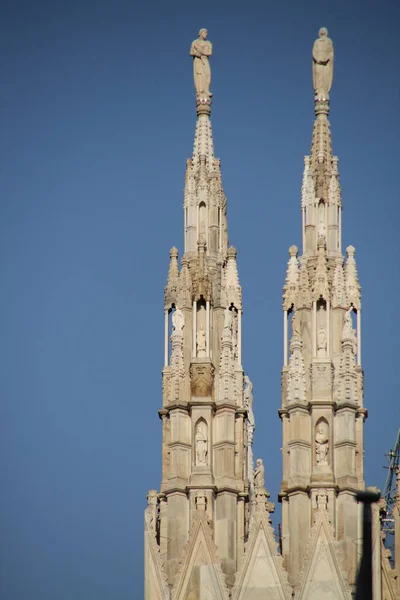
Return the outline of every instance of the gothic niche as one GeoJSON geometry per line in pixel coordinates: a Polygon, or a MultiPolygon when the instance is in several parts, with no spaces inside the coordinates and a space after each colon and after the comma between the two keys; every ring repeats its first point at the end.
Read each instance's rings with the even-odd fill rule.
{"type": "Polygon", "coordinates": [[[197,357],[206,357],[206,303],[203,297],[202,297],[197,303],[196,328],[196,353],[197,357]]]}
{"type": "Polygon", "coordinates": [[[199,206],[198,207],[198,241],[206,242],[205,241],[205,234],[207,225],[206,220],[206,206],[204,202],[200,202],[199,206]],[[201,240],[201,235],[204,239],[201,240]]]}
{"type": "Polygon", "coordinates": [[[326,214],[325,204],[322,200],[319,202],[318,209],[318,221],[317,238],[318,240],[322,237],[326,243],[326,224],[325,220],[326,214]]]}
{"type": "Polygon", "coordinates": [[[197,423],[195,429],[195,466],[206,466],[208,463],[208,428],[207,424],[204,419],[200,419],[197,423]]]}
{"type": "Polygon", "coordinates": [[[320,418],[316,424],[315,435],[315,446],[316,464],[320,466],[329,465],[329,426],[327,422],[324,418],[320,418]]]}
{"type": "Polygon", "coordinates": [[[326,357],[327,353],[327,317],[326,304],[325,300],[320,299],[317,304],[316,326],[317,328],[317,357],[326,357]]]}
{"type": "Polygon", "coordinates": [[[223,335],[231,339],[232,343],[232,347],[234,359],[237,359],[238,351],[238,312],[232,302],[231,305],[226,308],[224,312],[224,316],[223,335]]]}

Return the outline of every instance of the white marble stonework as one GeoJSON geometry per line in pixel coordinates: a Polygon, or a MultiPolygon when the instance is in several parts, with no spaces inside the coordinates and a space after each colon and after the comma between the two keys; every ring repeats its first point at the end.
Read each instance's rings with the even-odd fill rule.
{"type": "MultiPolygon", "coordinates": [[[[282,477],[279,499],[283,506],[279,549],[270,521],[274,507],[267,490],[270,456],[253,459],[253,442],[256,428],[257,394],[242,365],[242,291],[239,280],[236,249],[228,244],[227,201],[223,190],[220,160],[215,157],[211,120],[211,74],[212,46],[204,27],[191,45],[197,116],[192,157],[187,159],[183,207],[183,250],[180,262],[177,247],[172,247],[164,296],[164,365],[162,373],[161,438],[162,477],[159,490],[149,490],[145,518],[145,600],[350,600],[354,592],[360,550],[361,518],[354,494],[365,488],[363,462],[363,426],[368,413],[363,404],[363,373],[361,361],[361,292],[353,245],[342,255],[342,204],[337,157],[333,155],[329,120],[330,100],[333,79],[334,49],[326,28],[321,28],[312,50],[312,72],[315,116],[310,155],[305,157],[301,194],[301,250],[290,245],[283,295],[283,345],[282,397],[279,415],[282,421],[282,477]]],[[[400,486],[395,512],[395,569],[379,535],[379,507],[374,506],[374,600],[400,599],[400,486]]],[[[263,310],[260,333],[279,348],[281,341],[268,335],[268,321],[278,316],[263,310]]],[[[272,398],[267,399],[272,419],[277,408],[272,398]]],[[[267,391],[267,380],[257,383],[267,391]]]]}

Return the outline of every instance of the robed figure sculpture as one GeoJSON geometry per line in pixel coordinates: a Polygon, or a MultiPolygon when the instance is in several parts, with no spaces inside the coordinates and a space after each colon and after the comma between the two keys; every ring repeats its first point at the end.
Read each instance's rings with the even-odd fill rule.
{"type": "Polygon", "coordinates": [[[193,56],[194,78],[194,83],[197,97],[200,99],[209,99],[212,94],[210,93],[211,71],[208,58],[212,53],[212,42],[206,41],[207,35],[207,29],[203,28],[199,30],[199,37],[191,43],[190,55],[193,56]]]}
{"type": "Polygon", "coordinates": [[[327,29],[324,27],[319,30],[319,37],[314,43],[312,52],[313,64],[312,72],[313,78],[313,85],[316,98],[321,99],[329,99],[329,92],[331,88],[333,79],[333,69],[334,53],[333,44],[330,38],[329,39],[327,29]]]}

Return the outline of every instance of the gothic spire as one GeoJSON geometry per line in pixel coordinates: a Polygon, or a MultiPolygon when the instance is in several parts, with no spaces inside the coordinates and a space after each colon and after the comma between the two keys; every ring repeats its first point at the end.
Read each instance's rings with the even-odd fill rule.
{"type": "Polygon", "coordinates": [[[185,221],[185,252],[193,256],[197,253],[199,239],[202,234],[207,255],[212,255],[216,258],[220,252],[225,257],[228,245],[226,221],[226,199],[223,191],[219,159],[215,158],[212,130],[210,118],[212,93],[210,92],[211,74],[209,59],[212,53],[212,44],[206,39],[208,32],[204,28],[200,30],[198,39],[194,40],[191,47],[190,54],[193,58],[197,117],[192,158],[187,160],[184,201],[185,221]]]}
{"type": "Polygon", "coordinates": [[[334,49],[326,28],[321,28],[319,32],[319,38],[315,41],[312,52],[313,62],[313,75],[315,119],[313,127],[311,149],[310,156],[305,157],[302,191],[303,235],[303,251],[309,253],[316,253],[320,236],[325,239],[327,252],[341,253],[341,194],[338,170],[338,158],[333,156],[330,126],[328,118],[330,107],[330,94],[333,78],[334,49]]]}

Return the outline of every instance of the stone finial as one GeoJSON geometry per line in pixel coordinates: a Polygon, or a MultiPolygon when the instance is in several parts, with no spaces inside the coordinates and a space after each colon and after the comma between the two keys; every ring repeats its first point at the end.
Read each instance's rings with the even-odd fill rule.
{"type": "Polygon", "coordinates": [[[183,307],[190,308],[192,304],[192,293],[193,289],[192,282],[189,269],[189,261],[187,256],[182,256],[182,267],[179,278],[178,285],[178,306],[183,307]]]}
{"type": "Polygon", "coordinates": [[[166,287],[165,288],[164,297],[164,301],[165,307],[169,308],[172,304],[176,303],[178,290],[178,278],[179,274],[178,259],[178,251],[176,247],[172,247],[169,254],[170,256],[170,261],[166,287]]]}
{"type": "Polygon", "coordinates": [[[227,255],[228,257],[236,259],[237,253],[237,251],[235,247],[234,246],[230,246],[227,251],[227,255]]]}
{"type": "Polygon", "coordinates": [[[346,296],[345,278],[344,280],[343,260],[341,256],[335,258],[335,269],[333,278],[332,289],[332,308],[340,307],[345,308],[348,304],[346,296]]]}
{"type": "Polygon", "coordinates": [[[326,300],[330,300],[330,288],[327,267],[327,262],[325,252],[325,239],[321,236],[318,241],[318,255],[312,290],[312,296],[313,300],[317,301],[321,298],[326,300]]]}
{"type": "Polygon", "coordinates": [[[303,355],[302,350],[302,342],[298,336],[293,335],[290,345],[290,351],[291,353],[289,361],[288,379],[287,388],[287,400],[288,404],[299,403],[304,403],[306,399],[306,380],[303,355]]]}
{"type": "Polygon", "coordinates": [[[345,266],[345,278],[347,299],[348,303],[353,305],[353,307],[357,310],[361,308],[361,287],[359,283],[356,263],[355,258],[355,247],[351,245],[346,248],[347,256],[347,260],[345,266]]]}
{"type": "Polygon", "coordinates": [[[198,38],[192,42],[190,54],[193,58],[193,66],[194,82],[196,93],[197,116],[210,114],[211,100],[212,95],[210,91],[211,75],[211,71],[208,57],[212,55],[212,44],[207,39],[208,32],[206,28],[200,29],[198,38]]]}
{"type": "Polygon", "coordinates": [[[299,281],[299,268],[297,256],[298,254],[298,249],[295,245],[291,245],[289,249],[289,259],[287,268],[285,284],[283,288],[283,310],[288,310],[295,304],[297,297],[299,281]]]}
{"type": "Polygon", "coordinates": [[[313,181],[312,174],[310,167],[310,156],[304,156],[304,167],[302,183],[301,198],[301,206],[303,210],[308,206],[314,204],[315,194],[314,185],[313,181]]]}
{"type": "Polygon", "coordinates": [[[227,251],[227,261],[225,271],[225,284],[226,300],[228,304],[233,304],[237,310],[241,310],[242,306],[242,292],[239,280],[236,257],[237,253],[236,249],[232,245],[227,251]]]}
{"type": "Polygon", "coordinates": [[[309,308],[311,304],[311,287],[309,277],[308,275],[307,262],[306,258],[303,255],[300,259],[299,278],[299,289],[296,306],[298,308],[304,307],[309,308]]]}

